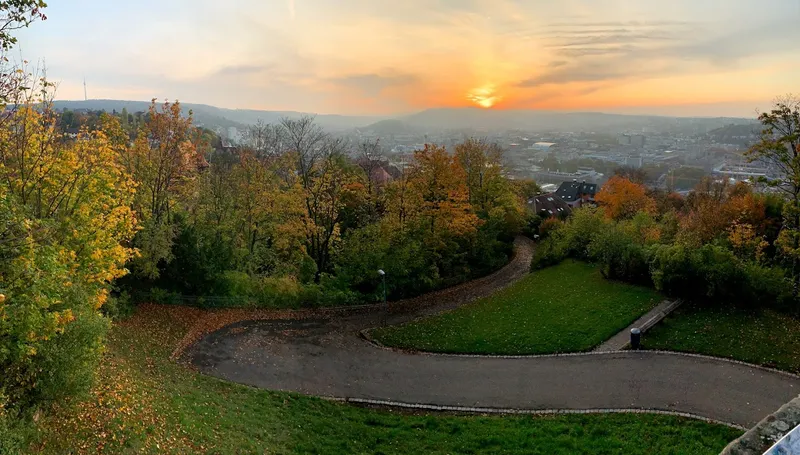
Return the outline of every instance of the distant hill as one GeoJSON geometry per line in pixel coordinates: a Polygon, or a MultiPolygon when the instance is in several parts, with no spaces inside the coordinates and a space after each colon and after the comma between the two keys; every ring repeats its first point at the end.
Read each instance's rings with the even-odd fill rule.
{"type": "Polygon", "coordinates": [[[748,145],[757,141],[762,128],[760,123],[753,121],[751,123],[741,124],[731,124],[712,130],[707,133],[708,137],[719,143],[732,144],[748,145]]]}
{"type": "MultiPolygon", "coordinates": [[[[269,111],[238,109],[228,109],[202,104],[185,103],[181,102],[184,114],[191,110],[198,124],[209,127],[219,126],[224,128],[231,127],[242,127],[253,124],[259,120],[269,123],[274,123],[285,117],[290,118],[298,118],[303,115],[315,115],[289,111],[269,111]]],[[[111,111],[121,111],[124,107],[130,112],[147,111],[151,103],[140,101],[112,100],[89,100],[87,101],[57,101],[53,104],[56,109],[66,108],[72,110],[85,109],[111,111]]],[[[316,120],[320,126],[332,130],[343,130],[366,126],[382,119],[382,117],[369,117],[334,115],[316,115],[316,120]]]]}
{"type": "Polygon", "coordinates": [[[387,136],[412,133],[417,131],[417,128],[413,127],[403,120],[395,119],[387,119],[374,123],[363,128],[358,129],[365,132],[371,132],[378,135],[387,136]]]}
{"type": "MultiPolygon", "coordinates": [[[[754,119],[730,118],[696,118],[611,114],[588,112],[563,112],[532,110],[498,110],[466,107],[462,108],[440,108],[428,109],[411,115],[393,118],[383,117],[332,115],[315,115],[319,125],[329,130],[350,130],[355,129],[370,130],[382,136],[415,132],[426,132],[446,130],[473,130],[482,131],[519,129],[531,131],[587,131],[609,129],[619,130],[649,127],[678,126],[694,133],[704,133],[731,125],[749,125],[754,123],[754,119]]],[[[253,124],[259,120],[273,124],[284,117],[295,118],[308,114],[290,111],[270,111],[220,108],[203,104],[181,103],[185,112],[192,111],[198,124],[208,127],[242,127],[253,124]]],[[[150,102],[115,100],[89,100],[85,101],[55,101],[55,108],[104,110],[109,111],[126,109],[130,112],[147,111],[150,102]]]]}
{"type": "Polygon", "coordinates": [[[402,119],[411,126],[427,129],[464,129],[491,130],[506,129],[573,131],[599,130],[609,128],[620,129],[652,126],[679,125],[694,126],[704,132],[730,124],[750,124],[752,119],[726,118],[694,118],[612,114],[588,112],[564,112],[529,110],[499,110],[475,108],[441,108],[425,110],[402,119]]]}

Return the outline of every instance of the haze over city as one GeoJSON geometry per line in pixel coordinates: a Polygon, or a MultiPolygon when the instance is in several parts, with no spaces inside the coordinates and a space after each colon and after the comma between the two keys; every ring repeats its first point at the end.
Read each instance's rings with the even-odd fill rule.
{"type": "Polygon", "coordinates": [[[581,1],[539,2],[503,0],[373,2],[366,0],[303,0],[218,2],[207,0],[116,2],[78,0],[49,5],[47,27],[20,31],[21,53],[29,60],[45,59],[49,79],[59,82],[57,99],[84,99],[84,77],[89,99],[147,100],[158,97],[223,107],[359,115],[400,115],[434,107],[477,107],[499,109],[538,109],[694,116],[755,116],[756,111],[767,109],[775,95],[797,90],[800,2],[787,0],[747,1],[581,1]]]}

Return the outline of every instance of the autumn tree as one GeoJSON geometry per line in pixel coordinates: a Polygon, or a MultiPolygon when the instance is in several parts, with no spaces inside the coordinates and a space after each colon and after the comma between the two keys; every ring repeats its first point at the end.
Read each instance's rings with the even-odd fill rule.
{"type": "Polygon", "coordinates": [[[473,212],[469,199],[469,193],[464,170],[457,159],[447,153],[444,147],[426,144],[423,150],[415,151],[414,162],[410,170],[410,193],[417,207],[416,212],[431,234],[444,233],[464,234],[474,231],[479,224],[477,216],[473,212]]]}
{"type": "Polygon", "coordinates": [[[273,158],[280,155],[283,151],[283,145],[285,129],[285,124],[270,124],[259,120],[253,125],[252,125],[245,130],[243,140],[244,147],[252,152],[257,158],[262,159],[273,158]]]}
{"type": "Polygon", "coordinates": [[[786,193],[789,200],[784,206],[783,225],[776,241],[779,251],[791,263],[791,273],[794,278],[794,295],[800,294],[800,98],[793,96],[786,96],[777,99],[771,111],[763,113],[758,117],[763,126],[760,141],[748,150],[748,157],[753,161],[758,160],[766,163],[781,172],[779,178],[768,183],[786,193]]]}
{"type": "Polygon", "coordinates": [[[367,139],[358,144],[357,150],[356,163],[364,173],[364,177],[368,194],[372,197],[377,192],[378,186],[382,183],[378,181],[378,174],[382,169],[383,156],[381,150],[379,139],[372,140],[367,139]]]}
{"type": "Polygon", "coordinates": [[[103,336],[108,325],[100,310],[108,298],[110,283],[126,273],[124,265],[135,252],[127,246],[134,233],[135,219],[131,207],[135,185],[123,167],[118,164],[116,153],[104,132],[83,129],[76,140],[68,140],[59,133],[53,112],[46,106],[39,111],[25,105],[15,110],[0,132],[0,298],[0,405],[0,420],[8,403],[18,408],[55,400],[88,387],[102,350],[103,336]]]}
{"type": "Polygon", "coordinates": [[[409,223],[413,220],[416,215],[419,205],[415,203],[416,197],[411,184],[411,174],[410,169],[403,167],[398,178],[395,179],[387,185],[385,192],[386,202],[386,219],[390,221],[401,233],[405,231],[409,223]]]}
{"type": "Polygon", "coordinates": [[[646,188],[643,185],[632,182],[625,178],[618,176],[613,176],[601,189],[596,196],[596,201],[603,206],[607,217],[617,220],[631,218],[639,212],[643,212],[651,214],[655,212],[655,201],[648,196],[646,188]]]}
{"type": "Polygon", "coordinates": [[[455,146],[455,157],[464,174],[468,200],[476,210],[487,212],[492,204],[503,194],[508,186],[508,182],[502,175],[502,164],[503,150],[495,144],[489,144],[484,141],[471,138],[455,146]]]}
{"type": "Polygon", "coordinates": [[[346,160],[344,142],[329,135],[316,124],[313,117],[305,116],[298,119],[285,118],[280,122],[281,132],[286,152],[294,163],[294,173],[286,176],[290,179],[296,178],[301,189],[305,214],[303,218],[306,251],[316,264],[315,280],[319,280],[322,273],[330,272],[332,250],[341,237],[341,225],[345,217],[347,207],[363,189],[354,168],[346,160]]]}
{"type": "Polygon", "coordinates": [[[135,179],[138,185],[134,206],[143,228],[136,236],[135,243],[141,254],[135,261],[137,273],[153,279],[159,275],[159,262],[169,262],[172,256],[171,249],[175,231],[172,215],[176,204],[182,193],[195,178],[198,167],[204,164],[204,159],[198,151],[198,132],[192,125],[191,113],[186,118],[182,115],[180,103],[165,102],[159,109],[154,99],[148,114],[138,133],[132,146],[120,155],[120,160],[135,179]]]}
{"type": "Polygon", "coordinates": [[[800,150],[800,98],[792,96],[786,96],[777,99],[771,111],[760,114],[759,119],[763,126],[760,141],[748,150],[747,155],[751,161],[761,161],[779,170],[781,176],[771,184],[788,194],[795,205],[800,205],[800,150]]]}

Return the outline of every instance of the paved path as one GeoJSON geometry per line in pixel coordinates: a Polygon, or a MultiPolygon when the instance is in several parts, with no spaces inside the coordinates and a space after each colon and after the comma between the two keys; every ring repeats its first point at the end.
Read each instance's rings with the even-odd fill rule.
{"type": "MultiPolygon", "coordinates": [[[[204,337],[185,352],[184,356],[205,373],[232,381],[270,389],[292,391],[321,396],[370,399],[435,405],[521,409],[589,409],[634,408],[684,412],[743,426],[751,426],[800,392],[800,378],[721,360],[651,352],[620,352],[582,355],[509,358],[414,354],[379,348],[358,338],[358,330],[382,323],[397,323],[425,314],[457,306],[470,296],[484,295],[492,286],[492,277],[476,288],[471,285],[407,302],[412,311],[376,311],[331,317],[300,317],[235,323],[204,337]]],[[[525,274],[519,264],[530,258],[531,244],[521,241],[516,261],[492,276],[503,286],[525,274]]]]}
{"type": "Polygon", "coordinates": [[[665,300],[647,313],[639,318],[627,327],[594,349],[595,352],[607,352],[623,350],[629,346],[631,329],[636,328],[640,328],[642,335],[653,326],[681,305],[681,300],[665,300]]]}

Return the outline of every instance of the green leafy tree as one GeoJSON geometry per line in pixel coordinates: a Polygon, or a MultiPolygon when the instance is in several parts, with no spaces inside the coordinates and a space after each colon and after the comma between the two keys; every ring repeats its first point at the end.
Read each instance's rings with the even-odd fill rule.
{"type": "Polygon", "coordinates": [[[763,113],[758,117],[763,126],[761,140],[748,151],[748,157],[752,160],[760,160],[778,169],[781,174],[778,180],[769,183],[785,192],[789,199],[783,210],[784,222],[776,242],[779,252],[791,263],[791,273],[794,278],[794,292],[796,297],[800,291],[800,97],[786,96],[778,99],[770,112],[763,113]]]}

